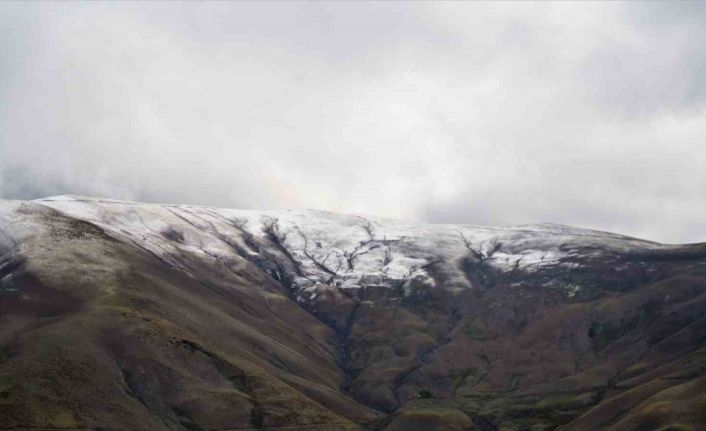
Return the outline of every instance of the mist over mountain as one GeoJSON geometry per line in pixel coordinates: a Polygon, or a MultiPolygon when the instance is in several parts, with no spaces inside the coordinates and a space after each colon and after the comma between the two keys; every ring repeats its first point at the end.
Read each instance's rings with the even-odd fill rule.
{"type": "Polygon", "coordinates": [[[0,2],[0,198],[31,199],[64,194],[80,194],[149,202],[251,209],[317,209],[348,213],[366,213],[425,222],[500,225],[551,222],[616,232],[667,243],[706,241],[704,188],[706,116],[706,4],[702,2],[372,2],[166,2],[0,2]]]}
{"type": "Polygon", "coordinates": [[[0,429],[257,430],[704,430],[706,415],[706,244],[667,245],[614,234],[550,224],[505,227],[423,224],[382,218],[317,211],[257,211],[140,203],[74,196],[62,196],[31,201],[0,200],[0,429]]]}
{"type": "Polygon", "coordinates": [[[0,430],[45,431],[706,431],[706,24],[706,2],[201,1],[29,1],[0,0],[0,430]]]}

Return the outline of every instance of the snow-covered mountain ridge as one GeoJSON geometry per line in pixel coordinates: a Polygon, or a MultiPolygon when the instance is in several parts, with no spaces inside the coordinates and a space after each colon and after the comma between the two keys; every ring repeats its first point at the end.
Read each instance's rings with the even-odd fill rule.
{"type": "MultiPolygon", "coordinates": [[[[185,255],[217,262],[222,265],[237,267],[244,257],[263,265],[273,277],[290,285],[301,299],[314,299],[320,289],[377,286],[400,288],[405,294],[415,285],[434,286],[439,274],[443,274],[445,289],[479,289],[484,281],[470,279],[463,270],[461,261],[500,274],[522,271],[530,274],[540,268],[553,268],[559,271],[575,269],[582,261],[606,250],[618,253],[647,252],[651,250],[668,250],[669,246],[614,234],[551,224],[529,225],[496,228],[466,225],[422,224],[389,219],[309,210],[257,211],[139,203],[75,196],[57,196],[33,201],[71,217],[91,223],[126,239],[156,255],[165,261],[188,272],[179,256],[185,255]]],[[[7,233],[12,230],[1,214],[0,222],[7,233]]],[[[571,296],[581,286],[565,286],[571,296]]],[[[8,200],[3,206],[12,205],[8,200]]]]}
{"type": "Polygon", "coordinates": [[[159,205],[70,196],[27,201],[0,200],[0,422],[16,429],[141,429],[158,430],[295,429],[325,431],[475,430],[614,431],[681,428],[701,429],[706,403],[706,244],[664,245],[618,235],[551,224],[497,228],[465,225],[436,225],[318,211],[250,211],[179,205],[159,205]]]}

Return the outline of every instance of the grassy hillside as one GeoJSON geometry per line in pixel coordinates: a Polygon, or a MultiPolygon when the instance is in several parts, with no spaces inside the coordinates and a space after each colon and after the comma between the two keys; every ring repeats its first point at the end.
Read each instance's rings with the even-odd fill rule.
{"type": "Polygon", "coordinates": [[[165,240],[180,246],[162,255],[136,241],[128,231],[78,218],[39,203],[4,201],[0,209],[3,232],[0,251],[0,429],[290,430],[706,430],[706,249],[701,245],[652,250],[596,250],[581,256],[576,265],[498,270],[471,253],[443,264],[455,266],[473,288],[458,288],[447,267],[425,267],[432,282],[412,277],[404,284],[367,283],[351,290],[320,282],[313,295],[304,296],[285,274],[296,269],[275,251],[265,254],[265,239],[232,236],[240,243],[261,241],[259,255],[243,249],[223,259],[190,246],[184,231],[164,231],[165,240]]]}

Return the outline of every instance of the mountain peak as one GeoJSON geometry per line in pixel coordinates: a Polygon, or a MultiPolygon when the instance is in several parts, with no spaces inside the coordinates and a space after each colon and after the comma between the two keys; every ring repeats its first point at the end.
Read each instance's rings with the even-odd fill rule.
{"type": "Polygon", "coordinates": [[[640,424],[670,425],[689,417],[671,412],[704,412],[706,344],[704,334],[706,247],[663,245],[607,233],[551,224],[499,227],[421,223],[311,210],[242,210],[192,206],[145,204],[70,195],[31,201],[0,201],[0,406],[0,421],[15,428],[210,429],[433,430],[504,429],[621,430],[654,429],[640,424]],[[31,412],[53,412],[51,419],[31,412]]]}

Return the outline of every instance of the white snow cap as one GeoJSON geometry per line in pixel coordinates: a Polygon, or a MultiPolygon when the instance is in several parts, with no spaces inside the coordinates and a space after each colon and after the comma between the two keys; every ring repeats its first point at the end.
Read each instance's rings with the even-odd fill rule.
{"type": "Polygon", "coordinates": [[[530,272],[547,265],[576,265],[561,261],[575,253],[586,253],[597,248],[620,251],[666,247],[655,243],[608,233],[551,224],[498,227],[428,224],[359,215],[349,215],[313,210],[266,211],[223,209],[183,205],[159,205],[75,196],[52,196],[35,202],[56,209],[67,215],[93,223],[108,231],[128,238],[134,243],[170,261],[179,252],[227,264],[264,253],[284,255],[299,269],[293,281],[301,291],[313,291],[324,285],[347,288],[375,285],[403,287],[412,282],[434,284],[430,272],[434,266],[443,267],[449,288],[473,287],[459,268],[459,262],[470,256],[500,271],[526,270],[530,272]]]}

